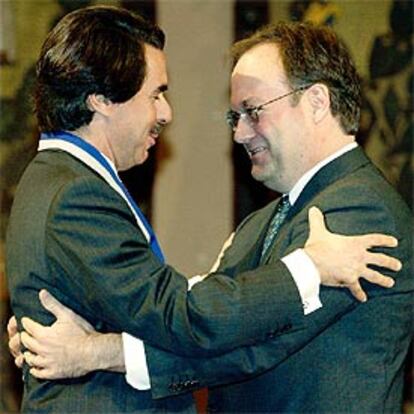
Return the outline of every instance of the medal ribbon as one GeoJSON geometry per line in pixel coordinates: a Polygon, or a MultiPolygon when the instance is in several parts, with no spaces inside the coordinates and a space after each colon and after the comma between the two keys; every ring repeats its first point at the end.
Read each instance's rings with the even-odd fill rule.
{"type": "Polygon", "coordinates": [[[164,257],[161,248],[156,238],[155,233],[142,212],[131,196],[119,177],[117,172],[113,166],[105,156],[94,147],[79,137],[68,132],[59,131],[51,133],[42,133],[39,142],[38,151],[53,149],[58,149],[67,152],[95,171],[100,176],[105,180],[108,185],[112,188],[124,199],[134,216],[140,229],[143,233],[155,255],[164,263],[164,257]]]}

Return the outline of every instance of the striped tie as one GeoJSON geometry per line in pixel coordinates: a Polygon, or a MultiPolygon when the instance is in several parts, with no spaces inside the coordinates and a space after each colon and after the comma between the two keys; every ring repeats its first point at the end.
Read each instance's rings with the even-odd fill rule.
{"type": "Polygon", "coordinates": [[[271,247],[278,232],[286,217],[291,206],[288,195],[284,194],[277,206],[275,214],[270,223],[268,229],[263,245],[260,262],[264,263],[268,256],[271,247]]]}

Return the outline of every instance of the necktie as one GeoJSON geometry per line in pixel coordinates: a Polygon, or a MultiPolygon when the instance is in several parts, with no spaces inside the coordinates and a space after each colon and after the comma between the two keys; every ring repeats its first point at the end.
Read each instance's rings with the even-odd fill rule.
{"type": "Polygon", "coordinates": [[[261,264],[266,260],[271,247],[278,232],[286,217],[291,206],[288,195],[286,193],[281,199],[277,206],[276,211],[269,225],[267,233],[264,241],[263,246],[261,257],[261,264]]]}

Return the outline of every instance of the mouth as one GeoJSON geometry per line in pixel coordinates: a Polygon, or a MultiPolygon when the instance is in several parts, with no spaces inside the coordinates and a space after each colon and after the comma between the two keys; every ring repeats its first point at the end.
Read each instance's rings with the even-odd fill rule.
{"type": "Polygon", "coordinates": [[[161,133],[164,128],[165,125],[163,123],[159,122],[157,122],[150,131],[150,135],[154,137],[155,138],[157,138],[161,133]]]}
{"type": "Polygon", "coordinates": [[[250,144],[245,144],[244,147],[246,151],[251,159],[258,155],[259,154],[263,153],[268,150],[268,147],[266,145],[257,143],[256,144],[248,143],[250,144]]]}
{"type": "Polygon", "coordinates": [[[150,136],[147,142],[146,150],[148,150],[152,147],[156,145],[156,138],[155,138],[151,136],[150,136]]]}
{"type": "Polygon", "coordinates": [[[153,128],[152,127],[149,133],[149,136],[148,149],[156,144],[156,141],[161,133],[164,127],[165,126],[161,123],[156,123],[153,128]]]}

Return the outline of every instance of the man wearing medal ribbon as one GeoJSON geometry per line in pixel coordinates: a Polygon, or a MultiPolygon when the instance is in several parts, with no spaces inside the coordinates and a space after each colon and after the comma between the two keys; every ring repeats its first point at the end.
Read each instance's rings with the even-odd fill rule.
{"type": "MultiPolygon", "coordinates": [[[[319,211],[310,211],[310,230],[307,218],[309,205],[298,211],[301,199],[289,193],[280,201],[242,223],[228,249],[208,277],[197,277],[189,280],[166,264],[154,233],[116,173],[144,162],[164,125],[172,121],[171,109],[164,95],[168,84],[164,52],[164,35],[160,29],[126,10],[110,7],[90,7],[73,12],[63,18],[46,38],[37,66],[36,109],[41,135],[38,154],[26,170],[18,187],[10,221],[7,243],[7,271],[13,309],[21,329],[26,328],[34,337],[22,333],[22,343],[35,353],[27,352],[23,371],[25,390],[22,410],[30,412],[191,412],[195,409],[189,390],[244,380],[269,370],[297,352],[366,298],[359,281],[360,277],[381,286],[364,286],[375,294],[393,286],[393,279],[380,273],[386,268],[396,271],[402,267],[399,260],[368,250],[375,246],[396,247],[396,237],[380,235],[349,237],[335,235],[326,231],[319,211]],[[51,375],[35,334],[46,328],[46,341],[62,339],[59,349],[74,346],[79,355],[97,355],[72,366],[72,372],[62,370],[51,375]],[[138,364],[139,380],[127,373],[127,379],[137,390],[127,384],[124,374],[124,355],[119,350],[122,331],[124,344],[130,342],[138,364]],[[290,246],[281,247],[279,240],[288,220],[296,220],[296,230],[290,246]],[[320,285],[347,286],[351,290],[330,288],[325,303],[320,297],[320,285]],[[40,289],[45,289],[85,320],[63,307],[45,291],[40,289]],[[339,307],[332,306],[331,294],[339,307]]],[[[228,113],[236,135],[240,123],[252,122],[252,114],[245,109],[228,113]]],[[[246,146],[254,159],[261,148],[246,146]]],[[[131,347],[125,347],[125,357],[131,354],[131,347]]],[[[334,154],[340,157],[352,147],[334,154]]],[[[63,351],[68,361],[74,356],[63,351]]]]}

